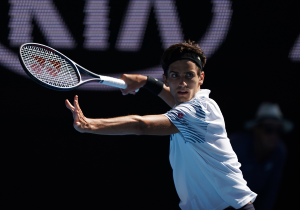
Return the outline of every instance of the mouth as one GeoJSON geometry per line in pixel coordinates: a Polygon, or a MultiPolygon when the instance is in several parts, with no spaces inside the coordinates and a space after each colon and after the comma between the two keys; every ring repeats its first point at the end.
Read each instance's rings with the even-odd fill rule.
{"type": "Polygon", "coordinates": [[[186,90],[178,90],[177,93],[179,95],[184,95],[188,94],[188,91],[186,90]]]}

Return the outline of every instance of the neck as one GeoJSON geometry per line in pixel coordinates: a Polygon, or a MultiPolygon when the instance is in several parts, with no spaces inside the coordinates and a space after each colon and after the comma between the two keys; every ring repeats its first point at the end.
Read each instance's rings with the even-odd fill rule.
{"type": "MultiPolygon", "coordinates": [[[[190,100],[195,97],[196,94],[200,91],[201,91],[200,86],[199,89],[198,89],[190,100]]],[[[176,99],[175,97],[175,102],[176,106],[182,103],[183,103],[185,102],[180,102],[176,100],[176,99]]]]}

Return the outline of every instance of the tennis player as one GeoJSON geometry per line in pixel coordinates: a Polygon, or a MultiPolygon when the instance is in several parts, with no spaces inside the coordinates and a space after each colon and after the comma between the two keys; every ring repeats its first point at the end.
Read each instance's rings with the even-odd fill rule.
{"type": "Polygon", "coordinates": [[[241,209],[254,210],[253,203],[257,195],[249,189],[240,169],[240,164],[227,136],[224,120],[220,109],[215,101],[209,98],[210,90],[200,88],[204,80],[204,73],[203,68],[206,63],[206,58],[200,48],[192,41],[171,45],[163,54],[162,61],[164,83],[148,76],[123,74],[121,78],[128,84],[127,89],[121,91],[124,95],[133,94],[136,89],[143,87],[162,98],[172,109],[166,113],[158,115],[138,116],[134,115],[105,119],[93,119],[85,117],[79,106],[77,95],[73,105],[66,99],[66,105],[72,112],[74,120],[74,126],[77,131],[84,133],[90,133],[108,135],[123,135],[127,134],[146,135],[170,135],[170,152],[169,157],[176,189],[181,201],[179,205],[182,210],[208,210],[241,209]]]}

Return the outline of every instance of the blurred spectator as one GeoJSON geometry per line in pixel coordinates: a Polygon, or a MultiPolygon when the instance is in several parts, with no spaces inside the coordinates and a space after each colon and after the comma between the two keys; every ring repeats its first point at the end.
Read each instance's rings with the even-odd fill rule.
{"type": "Polygon", "coordinates": [[[250,132],[246,133],[240,133],[229,136],[232,146],[238,157],[238,159],[241,164],[241,169],[249,187],[252,191],[258,194],[258,196],[254,204],[256,210],[271,210],[274,206],[275,201],[279,186],[281,177],[287,154],[287,150],[285,145],[281,139],[283,133],[291,132],[293,125],[290,121],[284,119],[278,105],[270,103],[262,103],[259,108],[256,115],[256,119],[246,122],[244,127],[250,132]]]}

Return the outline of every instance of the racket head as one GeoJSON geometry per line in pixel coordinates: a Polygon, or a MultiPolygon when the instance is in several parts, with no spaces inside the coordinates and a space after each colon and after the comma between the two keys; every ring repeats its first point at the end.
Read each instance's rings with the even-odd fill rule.
{"type": "Polygon", "coordinates": [[[61,53],[54,49],[45,45],[40,44],[36,43],[26,43],[20,46],[19,53],[19,58],[22,66],[25,71],[34,81],[43,86],[54,90],[65,91],[71,90],[79,86],[81,82],[81,76],[74,62],[61,53]]]}

